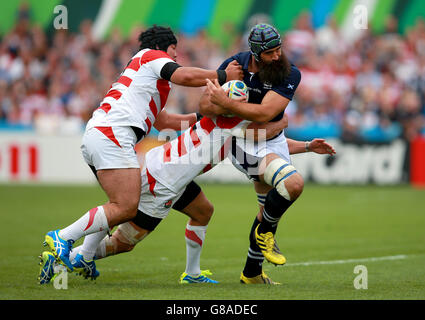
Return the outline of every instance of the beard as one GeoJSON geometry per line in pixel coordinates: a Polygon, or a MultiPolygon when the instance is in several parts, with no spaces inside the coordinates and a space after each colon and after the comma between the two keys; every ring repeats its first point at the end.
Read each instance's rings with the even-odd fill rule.
{"type": "Polygon", "coordinates": [[[268,63],[262,61],[258,61],[259,67],[259,73],[258,71],[259,78],[262,83],[266,83],[274,85],[278,85],[282,83],[285,78],[290,74],[291,66],[288,60],[282,51],[282,53],[279,60],[268,63]]]}

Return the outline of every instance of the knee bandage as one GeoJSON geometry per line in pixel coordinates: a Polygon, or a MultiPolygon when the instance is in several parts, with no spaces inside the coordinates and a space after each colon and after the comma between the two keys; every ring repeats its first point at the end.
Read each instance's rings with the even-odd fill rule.
{"type": "Polygon", "coordinates": [[[284,160],[280,158],[277,158],[270,163],[266,168],[264,174],[264,181],[271,186],[275,187],[279,194],[286,199],[290,201],[291,199],[290,195],[286,187],[284,181],[288,178],[293,174],[297,172],[294,166],[284,160]]]}

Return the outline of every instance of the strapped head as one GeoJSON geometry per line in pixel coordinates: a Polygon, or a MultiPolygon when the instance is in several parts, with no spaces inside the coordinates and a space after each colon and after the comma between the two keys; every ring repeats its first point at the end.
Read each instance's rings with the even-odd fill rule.
{"type": "Polygon", "coordinates": [[[168,47],[173,44],[177,44],[177,39],[174,34],[172,30],[168,26],[168,28],[160,26],[155,25],[141,33],[139,37],[139,41],[141,42],[140,49],[144,49],[148,48],[156,50],[161,50],[167,52],[168,47]]]}
{"type": "Polygon", "coordinates": [[[276,29],[272,26],[268,24],[258,24],[253,27],[250,32],[248,39],[248,43],[252,54],[257,61],[261,60],[260,56],[262,52],[280,46],[282,43],[280,35],[276,29]]]}

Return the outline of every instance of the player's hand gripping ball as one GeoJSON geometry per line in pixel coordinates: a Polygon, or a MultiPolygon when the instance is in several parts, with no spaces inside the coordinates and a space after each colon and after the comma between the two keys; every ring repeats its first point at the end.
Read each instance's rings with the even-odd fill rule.
{"type": "Polygon", "coordinates": [[[229,90],[228,94],[229,98],[234,99],[245,97],[246,97],[248,101],[248,88],[244,82],[240,80],[231,80],[222,85],[223,90],[229,90]]]}
{"type": "MultiPolygon", "coordinates": [[[[249,97],[249,93],[248,88],[244,82],[239,80],[231,80],[222,85],[223,90],[226,91],[228,90],[228,97],[232,99],[237,99],[245,97],[247,99],[244,101],[247,101],[249,97]]],[[[223,116],[229,117],[233,117],[235,115],[229,114],[223,114],[223,116]]]]}

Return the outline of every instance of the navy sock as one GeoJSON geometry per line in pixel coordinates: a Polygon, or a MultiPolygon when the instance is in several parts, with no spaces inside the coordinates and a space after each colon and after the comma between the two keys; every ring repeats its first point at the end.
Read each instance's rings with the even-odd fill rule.
{"type": "Polygon", "coordinates": [[[281,196],[275,188],[274,188],[268,192],[264,206],[263,215],[262,221],[258,229],[259,233],[263,233],[272,232],[274,235],[276,232],[278,223],[281,217],[292,204],[295,201],[290,201],[281,196]]]}
{"type": "Polygon", "coordinates": [[[250,233],[249,238],[250,244],[246,261],[243,273],[246,277],[254,277],[262,273],[262,264],[264,260],[264,256],[262,255],[261,250],[256,243],[255,236],[255,230],[260,223],[260,222],[256,217],[253,223],[250,233]]]}

